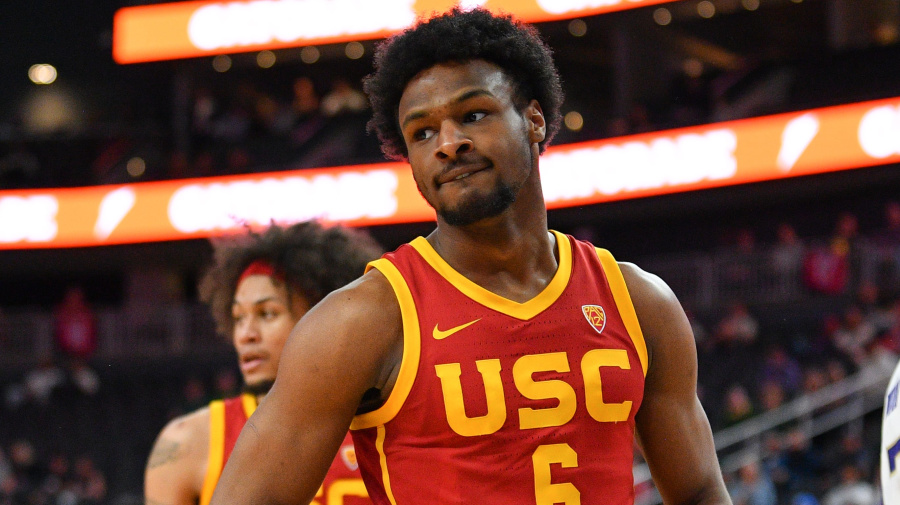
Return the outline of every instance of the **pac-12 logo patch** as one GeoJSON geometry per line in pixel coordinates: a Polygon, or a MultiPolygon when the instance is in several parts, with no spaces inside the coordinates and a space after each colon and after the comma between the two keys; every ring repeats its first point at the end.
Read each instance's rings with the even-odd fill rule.
{"type": "Polygon", "coordinates": [[[603,307],[596,305],[584,305],[582,308],[583,313],[587,320],[598,333],[602,332],[606,323],[606,316],[603,307]]]}
{"type": "Polygon", "coordinates": [[[340,454],[341,458],[344,463],[350,471],[355,471],[359,467],[355,452],[355,447],[351,445],[341,447],[340,454]]]}

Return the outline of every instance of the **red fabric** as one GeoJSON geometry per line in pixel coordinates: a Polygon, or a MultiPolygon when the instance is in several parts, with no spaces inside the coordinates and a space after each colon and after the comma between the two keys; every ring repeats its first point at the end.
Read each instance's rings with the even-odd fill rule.
{"type": "MultiPolygon", "coordinates": [[[[498,505],[535,503],[538,488],[544,491],[575,487],[584,505],[633,503],[634,418],[643,397],[644,377],[640,358],[620,316],[594,247],[568,237],[573,249],[573,267],[567,287],[549,307],[527,320],[518,319],[470,298],[430,266],[410,244],[384,256],[401,272],[413,295],[421,336],[421,357],[413,387],[398,414],[384,424],[383,452],[393,496],[398,504],[455,504],[488,503],[498,505]],[[519,382],[531,380],[544,386],[555,384],[555,391],[574,390],[574,416],[560,424],[522,427],[523,411],[551,411],[563,403],[546,392],[526,399],[513,375],[517,365],[533,359],[524,369],[537,371],[517,374],[519,382]],[[487,415],[490,406],[505,405],[505,420],[495,432],[462,436],[451,427],[449,416],[443,382],[455,382],[460,385],[465,416],[470,419],[487,415]],[[609,403],[633,402],[622,422],[601,422],[594,419],[586,406],[586,394],[596,401],[602,392],[602,402],[609,403]],[[604,365],[582,372],[582,359],[595,349],[627,356],[627,368],[604,365]],[[485,374],[476,366],[499,360],[502,392],[487,400],[485,374]],[[547,452],[560,449],[577,455],[577,467],[552,461],[547,452]],[[564,353],[569,370],[555,371],[536,361],[564,353]],[[437,369],[448,364],[459,364],[460,375],[449,380],[438,377],[437,369]],[[479,321],[440,340],[433,337],[436,326],[445,331],[475,320],[479,321]],[[552,479],[537,485],[538,460],[552,479]],[[586,373],[596,378],[599,371],[603,386],[585,385],[586,373]]],[[[374,503],[389,505],[376,440],[379,427],[352,431],[363,475],[374,503]]]]}
{"type": "Polygon", "coordinates": [[[242,399],[239,395],[238,397],[230,398],[224,400],[225,419],[225,439],[222,465],[223,469],[234,447],[241,430],[248,419],[243,407],[242,399]]]}
{"type": "Polygon", "coordinates": [[[284,283],[285,279],[284,275],[276,270],[272,264],[266,260],[260,259],[252,262],[247,267],[241,274],[238,280],[238,284],[246,278],[246,277],[254,275],[265,275],[284,283]]]}
{"type": "MultiPolygon", "coordinates": [[[[352,439],[348,432],[326,476],[317,496],[310,505],[330,505],[334,503],[342,503],[346,505],[371,505],[371,501],[366,497],[362,497],[351,494],[346,494],[346,484],[351,481],[357,481],[361,480],[352,439]],[[342,485],[345,491],[341,492],[342,485]],[[332,495],[332,500],[327,499],[332,495]]],[[[248,418],[244,410],[241,397],[224,399],[225,411],[225,436],[223,458],[223,469],[236,443],[238,437],[248,418]]]]}

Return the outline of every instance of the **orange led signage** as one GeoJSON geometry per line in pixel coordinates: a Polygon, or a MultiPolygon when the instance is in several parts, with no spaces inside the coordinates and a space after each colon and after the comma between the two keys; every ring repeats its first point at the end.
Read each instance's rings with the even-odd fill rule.
{"type": "MultiPolygon", "coordinates": [[[[242,231],[244,226],[261,227],[273,221],[287,223],[313,219],[359,226],[428,221],[435,215],[419,194],[406,163],[377,164],[174,181],[60,189],[0,191],[0,249],[46,248],[103,245],[206,237],[242,231]]],[[[568,207],[874,166],[900,162],[900,98],[889,99],[548,148],[541,160],[541,176],[548,208],[568,207]]]]}
{"type": "Polygon", "coordinates": [[[383,38],[409,27],[419,18],[446,10],[459,2],[467,6],[481,5],[492,10],[511,13],[523,21],[538,22],[587,16],[675,1],[671,0],[470,0],[462,2],[445,0],[251,0],[247,1],[190,1],[121,8],[115,13],[113,24],[113,56],[116,62],[123,64],[275,49],[360,40],[383,38]]]}

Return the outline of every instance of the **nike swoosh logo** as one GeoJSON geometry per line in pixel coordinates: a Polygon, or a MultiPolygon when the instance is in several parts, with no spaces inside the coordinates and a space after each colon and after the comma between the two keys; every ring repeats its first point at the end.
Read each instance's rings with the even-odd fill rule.
{"type": "Polygon", "coordinates": [[[439,330],[437,323],[433,330],[433,338],[437,340],[442,340],[463,329],[480,321],[480,317],[479,319],[474,320],[452,328],[447,330],[439,330]]]}

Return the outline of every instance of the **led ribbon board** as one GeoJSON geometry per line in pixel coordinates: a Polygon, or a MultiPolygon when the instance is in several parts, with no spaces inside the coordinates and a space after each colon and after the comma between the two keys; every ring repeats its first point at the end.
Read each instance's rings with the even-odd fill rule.
{"type": "Polygon", "coordinates": [[[120,64],[166,60],[222,54],[276,49],[361,40],[384,38],[411,26],[418,18],[444,11],[458,3],[468,7],[482,6],[495,11],[509,13],[526,22],[538,22],[587,16],[675,1],[671,0],[469,0],[461,2],[446,0],[252,0],[219,2],[205,1],[180,2],[122,8],[115,13],[113,24],[113,58],[120,64]]]}
{"type": "MultiPolygon", "coordinates": [[[[419,195],[406,163],[377,164],[198,179],[61,189],[0,191],[0,249],[16,249],[91,246],[207,237],[243,231],[245,226],[262,227],[272,222],[290,223],[311,219],[360,226],[428,221],[434,219],[434,212],[419,195]]],[[[561,208],[867,167],[900,162],[900,97],[888,99],[618,138],[552,147],[541,157],[541,177],[548,208],[561,208]]]]}

